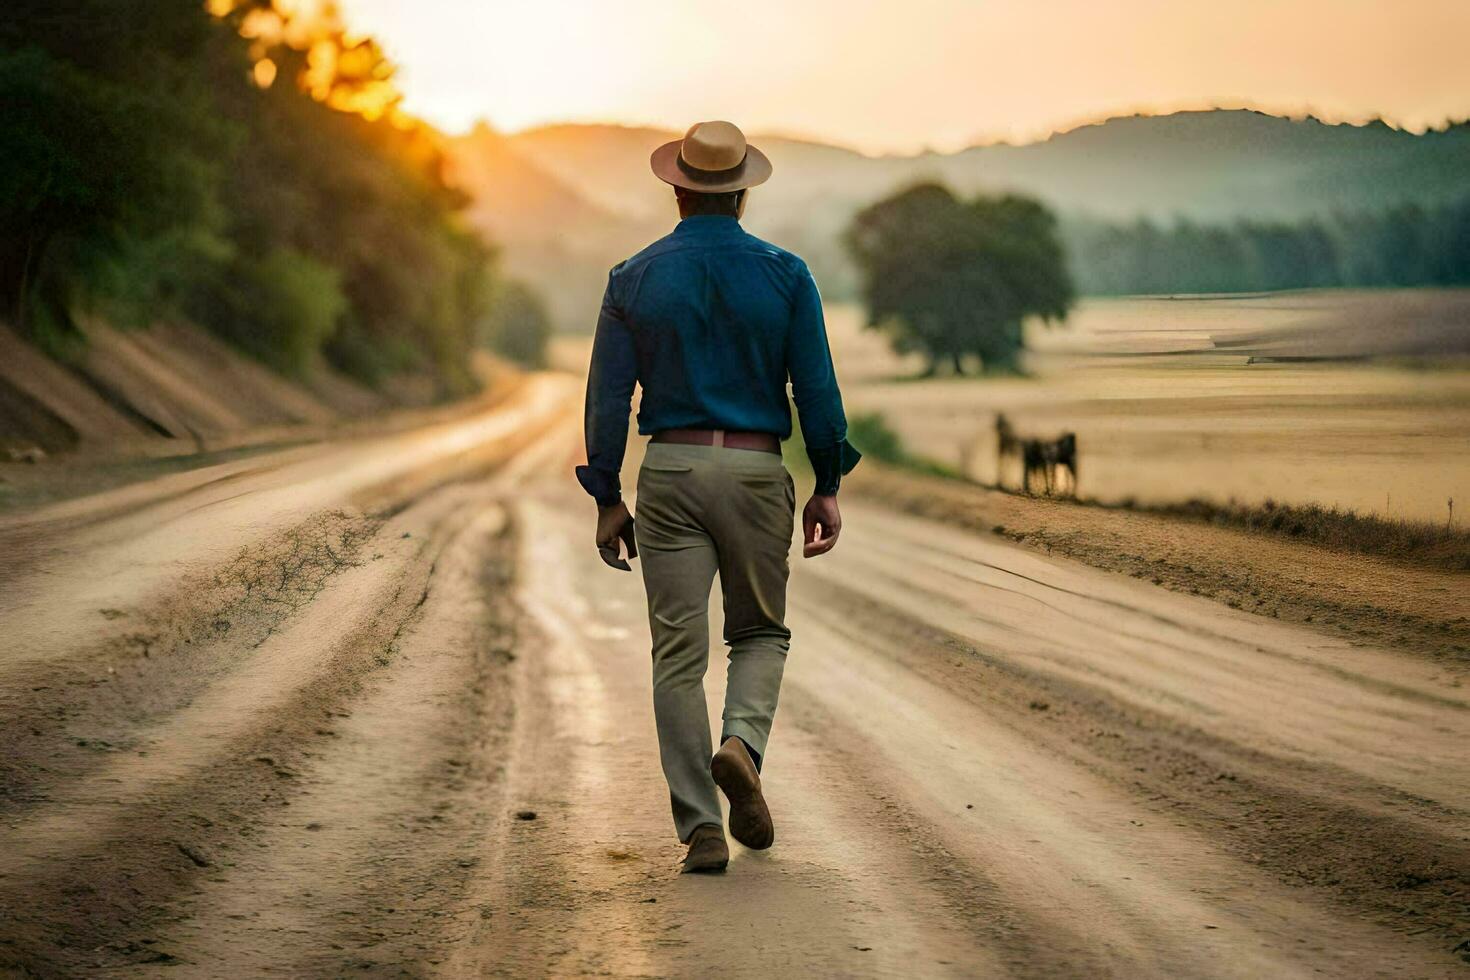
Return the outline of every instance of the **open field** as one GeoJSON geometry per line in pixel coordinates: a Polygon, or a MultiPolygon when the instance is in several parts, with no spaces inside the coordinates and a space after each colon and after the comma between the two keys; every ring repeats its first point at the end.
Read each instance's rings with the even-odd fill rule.
{"type": "Polygon", "coordinates": [[[1082,494],[1099,500],[1171,503],[1197,497],[1216,501],[1316,503],[1400,518],[1445,521],[1449,497],[1470,507],[1470,292],[1464,291],[1302,293],[1218,298],[1086,300],[1064,328],[1031,331],[1030,378],[914,379],[919,363],[892,355],[883,336],[861,329],[862,313],[857,307],[829,306],[829,330],[850,413],[880,411],[911,452],[955,467],[984,482],[996,481],[994,415],[1003,411],[1023,434],[1049,435],[1069,429],[1079,434],[1082,494]]]}

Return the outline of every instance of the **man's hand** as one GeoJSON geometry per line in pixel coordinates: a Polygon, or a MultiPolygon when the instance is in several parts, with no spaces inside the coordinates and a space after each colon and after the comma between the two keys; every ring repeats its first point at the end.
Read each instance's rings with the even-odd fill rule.
{"type": "Polygon", "coordinates": [[[624,502],[620,502],[606,507],[599,506],[596,534],[596,543],[601,557],[608,566],[621,570],[632,571],[628,561],[619,555],[619,540],[626,544],[627,558],[637,558],[637,551],[633,518],[624,502]]]}
{"type": "Polygon", "coordinates": [[[824,554],[835,546],[841,527],[841,519],[836,496],[813,495],[806,504],[803,511],[803,528],[804,536],[803,557],[809,558],[824,554]]]}

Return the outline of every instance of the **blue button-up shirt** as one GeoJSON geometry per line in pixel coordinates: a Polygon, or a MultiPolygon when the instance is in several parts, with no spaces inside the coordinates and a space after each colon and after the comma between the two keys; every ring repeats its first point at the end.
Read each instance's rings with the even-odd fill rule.
{"type": "Polygon", "coordinates": [[[625,451],[630,403],[636,382],[644,389],[637,421],[640,435],[678,427],[768,432],[785,440],[793,429],[787,393],[788,377],[819,494],[836,494],[841,475],[851,470],[861,456],[846,440],[846,421],[828,343],[819,292],[802,259],[745,232],[735,218],[702,214],[683,219],[673,232],[611,270],[595,333],[585,406],[587,465],[576,468],[579,482],[602,505],[620,500],[620,471],[625,451]]]}

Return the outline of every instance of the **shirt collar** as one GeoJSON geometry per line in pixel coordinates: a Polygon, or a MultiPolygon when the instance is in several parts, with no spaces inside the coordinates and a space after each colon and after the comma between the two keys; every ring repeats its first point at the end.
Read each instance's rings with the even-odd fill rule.
{"type": "Polygon", "coordinates": [[[675,229],[675,233],[683,235],[694,234],[727,234],[741,230],[738,219],[723,215],[694,215],[681,219],[675,229]]]}

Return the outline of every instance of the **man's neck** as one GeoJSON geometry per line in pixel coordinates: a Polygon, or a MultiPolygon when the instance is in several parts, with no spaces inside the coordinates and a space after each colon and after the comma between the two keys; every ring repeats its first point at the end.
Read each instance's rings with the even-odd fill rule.
{"type": "Polygon", "coordinates": [[[681,218],[677,228],[687,231],[719,231],[736,230],[740,228],[739,219],[732,216],[709,214],[697,214],[681,218]]]}

